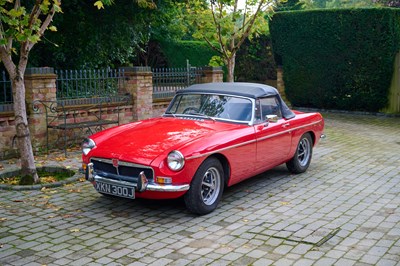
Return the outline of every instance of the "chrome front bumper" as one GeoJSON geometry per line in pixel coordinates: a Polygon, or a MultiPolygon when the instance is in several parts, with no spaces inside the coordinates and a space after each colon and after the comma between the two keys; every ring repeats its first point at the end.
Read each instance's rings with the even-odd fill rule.
{"type": "Polygon", "coordinates": [[[189,190],[190,186],[189,184],[179,185],[174,185],[160,184],[149,182],[148,181],[143,172],[141,172],[138,178],[136,183],[128,182],[120,180],[109,179],[96,174],[94,171],[92,162],[86,166],[85,177],[88,181],[93,182],[97,182],[97,181],[113,185],[119,185],[136,188],[134,190],[141,192],[146,191],[169,192],[180,192],[189,190]]]}
{"type": "Polygon", "coordinates": [[[129,186],[134,187],[138,191],[148,191],[169,192],[180,192],[189,190],[190,187],[189,184],[181,185],[164,185],[152,183],[148,183],[144,189],[141,189],[138,185],[123,181],[118,181],[112,180],[96,175],[95,174],[93,182],[94,181],[95,183],[97,181],[110,184],[117,185],[129,186]]]}

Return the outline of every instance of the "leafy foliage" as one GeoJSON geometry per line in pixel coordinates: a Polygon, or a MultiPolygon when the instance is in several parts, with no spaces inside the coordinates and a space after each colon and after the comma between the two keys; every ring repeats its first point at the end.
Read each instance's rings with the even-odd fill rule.
{"type": "Polygon", "coordinates": [[[169,41],[161,42],[161,48],[165,56],[168,63],[168,67],[186,67],[187,60],[189,60],[189,63],[194,66],[207,66],[209,63],[212,57],[218,54],[208,46],[207,43],[198,41],[177,41],[173,42],[169,41]],[[179,53],[176,52],[179,51],[179,53]]]}
{"type": "Polygon", "coordinates": [[[264,16],[268,11],[272,11],[275,1],[271,0],[262,0],[258,1],[246,0],[244,7],[240,7],[237,1],[218,1],[205,2],[201,0],[187,1],[185,8],[186,12],[183,17],[192,27],[193,31],[193,38],[205,40],[211,48],[215,50],[224,61],[228,69],[228,81],[233,81],[236,53],[245,40],[263,32],[268,28],[264,16]]]}
{"type": "Polygon", "coordinates": [[[298,0],[298,4],[303,8],[301,9],[308,9],[329,8],[358,8],[373,7],[378,5],[375,0],[298,0]]]}
{"type": "MultiPolygon", "coordinates": [[[[151,40],[180,38],[182,34],[182,25],[175,19],[177,10],[172,1],[160,1],[157,6],[152,1],[146,0],[141,1],[123,0],[116,1],[114,5],[109,6],[105,9],[97,10],[92,3],[76,0],[69,0],[62,3],[64,13],[54,18],[54,23],[58,29],[57,33],[48,33],[43,43],[34,50],[31,65],[36,66],[44,66],[49,65],[56,68],[66,69],[115,67],[130,65],[141,57],[146,58],[149,54],[149,44],[151,40]]],[[[147,59],[140,62],[146,63],[147,59]]]]}
{"type": "Polygon", "coordinates": [[[250,40],[246,40],[238,52],[236,60],[236,68],[235,75],[237,81],[255,81],[264,82],[268,79],[276,79],[276,65],[273,56],[271,44],[271,40],[270,35],[261,35],[250,40]]]}
{"type": "Polygon", "coordinates": [[[354,9],[320,10],[296,12],[279,12],[273,16],[270,27],[275,57],[278,64],[283,65],[286,94],[289,100],[296,106],[367,111],[378,111],[387,104],[388,90],[391,80],[395,55],[400,50],[400,14],[398,10],[387,8],[373,9],[354,9]]]}

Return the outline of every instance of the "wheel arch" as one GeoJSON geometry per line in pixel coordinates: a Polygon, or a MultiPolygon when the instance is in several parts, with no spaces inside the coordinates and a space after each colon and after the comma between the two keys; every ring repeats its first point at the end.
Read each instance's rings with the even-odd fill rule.
{"type": "Polygon", "coordinates": [[[314,131],[311,130],[306,132],[303,134],[309,133],[312,139],[313,147],[316,143],[316,136],[314,131]]]}
{"type": "Polygon", "coordinates": [[[225,186],[227,186],[230,176],[230,164],[228,160],[224,155],[220,153],[216,153],[209,156],[208,158],[213,158],[211,157],[218,159],[221,164],[223,168],[224,174],[224,182],[225,186]]]}

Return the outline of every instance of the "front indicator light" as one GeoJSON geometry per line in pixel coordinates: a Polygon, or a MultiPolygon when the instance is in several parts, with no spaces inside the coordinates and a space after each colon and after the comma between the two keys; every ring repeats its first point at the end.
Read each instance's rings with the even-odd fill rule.
{"type": "Polygon", "coordinates": [[[156,182],[160,184],[172,184],[172,178],[168,177],[156,177],[156,182]]]}
{"type": "Polygon", "coordinates": [[[178,171],[182,169],[184,166],[185,162],[184,157],[181,152],[177,151],[171,151],[168,155],[167,159],[167,163],[169,168],[174,171],[178,171]]]}

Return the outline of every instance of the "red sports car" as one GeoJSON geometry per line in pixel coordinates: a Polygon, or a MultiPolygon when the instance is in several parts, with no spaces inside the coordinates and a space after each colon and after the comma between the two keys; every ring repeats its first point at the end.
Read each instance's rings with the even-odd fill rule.
{"type": "Polygon", "coordinates": [[[216,209],[222,195],[225,186],[230,186],[281,164],[285,162],[290,172],[297,174],[306,171],[311,161],[313,147],[323,135],[324,121],[320,113],[306,113],[291,111],[283,101],[275,88],[266,85],[250,83],[212,83],[194,85],[177,92],[163,116],[114,127],[95,134],[86,139],[82,145],[83,163],[87,178],[99,193],[129,198],[167,199],[183,197],[187,207],[192,213],[207,214],[216,209]]]}

